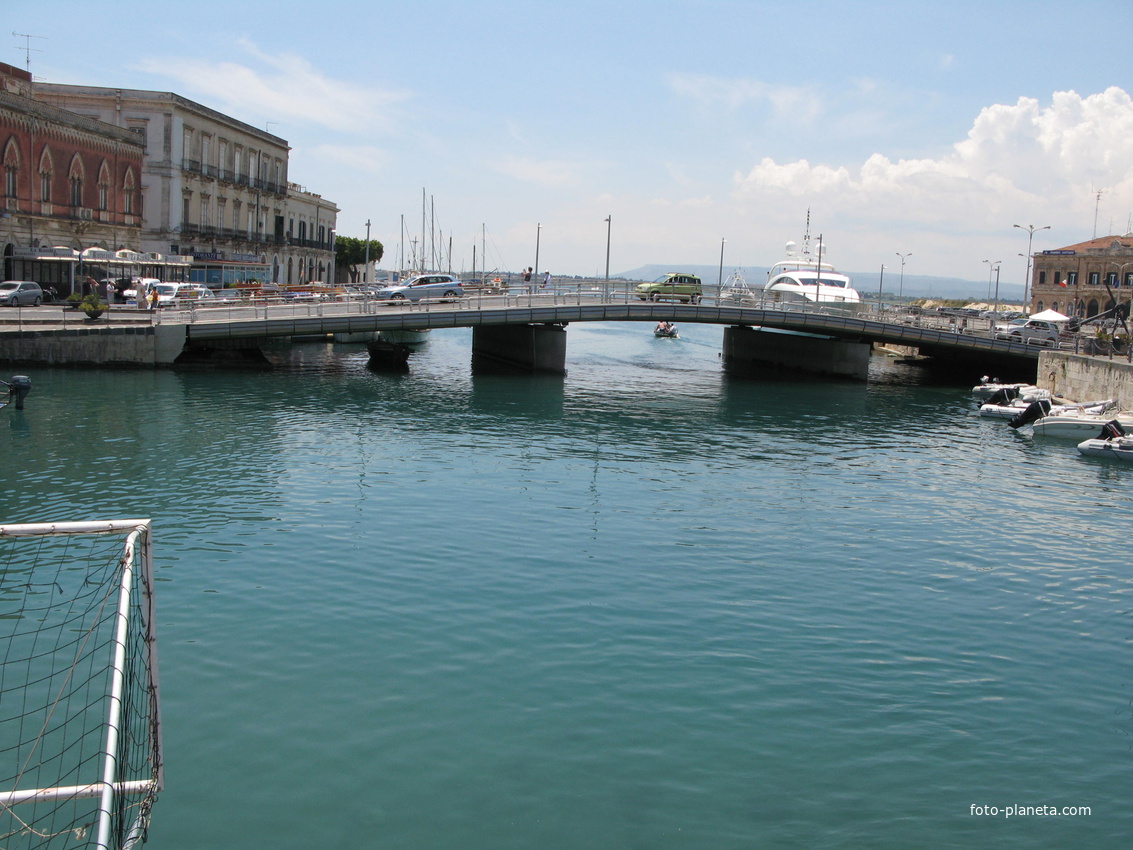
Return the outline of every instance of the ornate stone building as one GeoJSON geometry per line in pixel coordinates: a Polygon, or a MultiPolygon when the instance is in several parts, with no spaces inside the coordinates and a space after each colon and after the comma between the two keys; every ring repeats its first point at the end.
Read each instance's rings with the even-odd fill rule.
{"type": "Polygon", "coordinates": [[[1113,308],[1117,304],[1128,305],[1133,298],[1133,233],[1122,236],[1107,236],[1035,254],[1032,280],[1031,311],[1037,312],[1052,308],[1067,315],[1085,318],[1113,308]]]}
{"type": "MultiPolygon", "coordinates": [[[[0,247],[4,261],[0,273],[3,279],[31,279],[53,288],[62,296],[72,290],[76,268],[81,272],[82,251],[89,257],[116,258],[118,250],[136,251],[140,244],[142,212],[143,141],[131,131],[34,99],[30,74],[0,62],[0,167],[3,171],[0,206],[0,247]]],[[[104,275],[108,272],[104,265],[90,270],[104,275]]]]}
{"type": "Polygon", "coordinates": [[[33,84],[35,97],[68,111],[111,124],[134,136],[145,146],[140,186],[145,200],[140,242],[141,251],[190,256],[189,279],[216,287],[253,281],[296,284],[330,278],[338,207],[288,180],[289,146],[285,140],[172,93],[40,83],[33,84]]]}

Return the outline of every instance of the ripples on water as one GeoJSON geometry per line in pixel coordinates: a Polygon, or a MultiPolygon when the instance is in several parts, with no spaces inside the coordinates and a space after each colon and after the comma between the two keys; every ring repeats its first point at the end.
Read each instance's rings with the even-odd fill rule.
{"type": "Polygon", "coordinates": [[[281,368],[269,375],[41,371],[25,413],[7,415],[5,522],[154,516],[160,565],[159,613],[168,779],[151,834],[159,847],[507,847],[1120,847],[1129,831],[1128,566],[1129,470],[1080,459],[1070,444],[1034,440],[977,417],[966,387],[921,385],[898,367],[879,361],[870,385],[728,379],[719,369],[719,328],[682,326],[682,340],[656,340],[634,324],[570,327],[567,378],[472,376],[467,331],[436,331],[406,377],[368,373],[363,347],[314,344],[273,352],[281,368]],[[969,805],[1092,805],[1091,818],[974,818],[969,805]]]}

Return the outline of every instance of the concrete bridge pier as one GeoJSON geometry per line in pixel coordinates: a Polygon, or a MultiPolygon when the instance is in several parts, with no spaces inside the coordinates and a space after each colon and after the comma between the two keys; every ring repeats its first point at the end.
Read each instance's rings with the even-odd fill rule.
{"type": "Polygon", "coordinates": [[[528,324],[524,325],[479,325],[474,327],[472,347],[474,368],[519,372],[533,372],[565,374],[566,332],[564,325],[554,324],[528,324]]]}
{"type": "Polygon", "coordinates": [[[722,357],[725,367],[731,371],[751,373],[761,371],[791,371],[867,381],[871,345],[865,343],[757,329],[747,326],[731,326],[724,329],[722,357]]]}

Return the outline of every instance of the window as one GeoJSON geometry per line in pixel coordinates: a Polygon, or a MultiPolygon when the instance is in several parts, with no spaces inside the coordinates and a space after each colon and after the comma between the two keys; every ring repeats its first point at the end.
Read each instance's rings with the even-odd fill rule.
{"type": "Polygon", "coordinates": [[[1046,271],[1039,271],[1038,280],[1038,284],[1041,286],[1045,285],[1046,271]]]}
{"type": "Polygon", "coordinates": [[[40,158],[39,168],[40,176],[40,191],[41,201],[45,203],[50,203],[52,199],[53,167],[53,161],[50,153],[50,149],[45,146],[40,158]]]}
{"type": "Polygon", "coordinates": [[[110,207],[109,199],[110,189],[110,176],[109,169],[105,160],[100,167],[98,181],[98,209],[101,211],[107,211],[110,207]]]}
{"type": "Polygon", "coordinates": [[[1099,283],[1099,272],[1089,272],[1089,286],[1097,286],[1099,283]]]}
{"type": "Polygon", "coordinates": [[[20,160],[19,149],[13,139],[5,147],[3,159],[4,177],[4,194],[10,198],[18,197],[18,178],[20,166],[20,160]]]}
{"type": "Polygon", "coordinates": [[[123,212],[128,215],[135,215],[135,208],[134,197],[136,188],[132,168],[128,168],[123,184],[123,212]]]}
{"type": "Polygon", "coordinates": [[[1066,280],[1068,286],[1076,286],[1078,282],[1078,272],[1075,271],[1067,273],[1066,280]]]}
{"type": "Polygon", "coordinates": [[[181,223],[183,228],[187,228],[189,226],[191,205],[191,193],[185,193],[183,196],[181,223]]]}

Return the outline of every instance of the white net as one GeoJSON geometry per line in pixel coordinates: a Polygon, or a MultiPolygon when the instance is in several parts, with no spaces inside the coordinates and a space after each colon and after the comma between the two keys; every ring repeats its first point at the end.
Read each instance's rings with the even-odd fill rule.
{"type": "Polygon", "coordinates": [[[152,539],[149,519],[99,522],[0,526],[0,848],[128,848],[144,840],[151,807],[163,783],[153,602],[152,539]]]}

